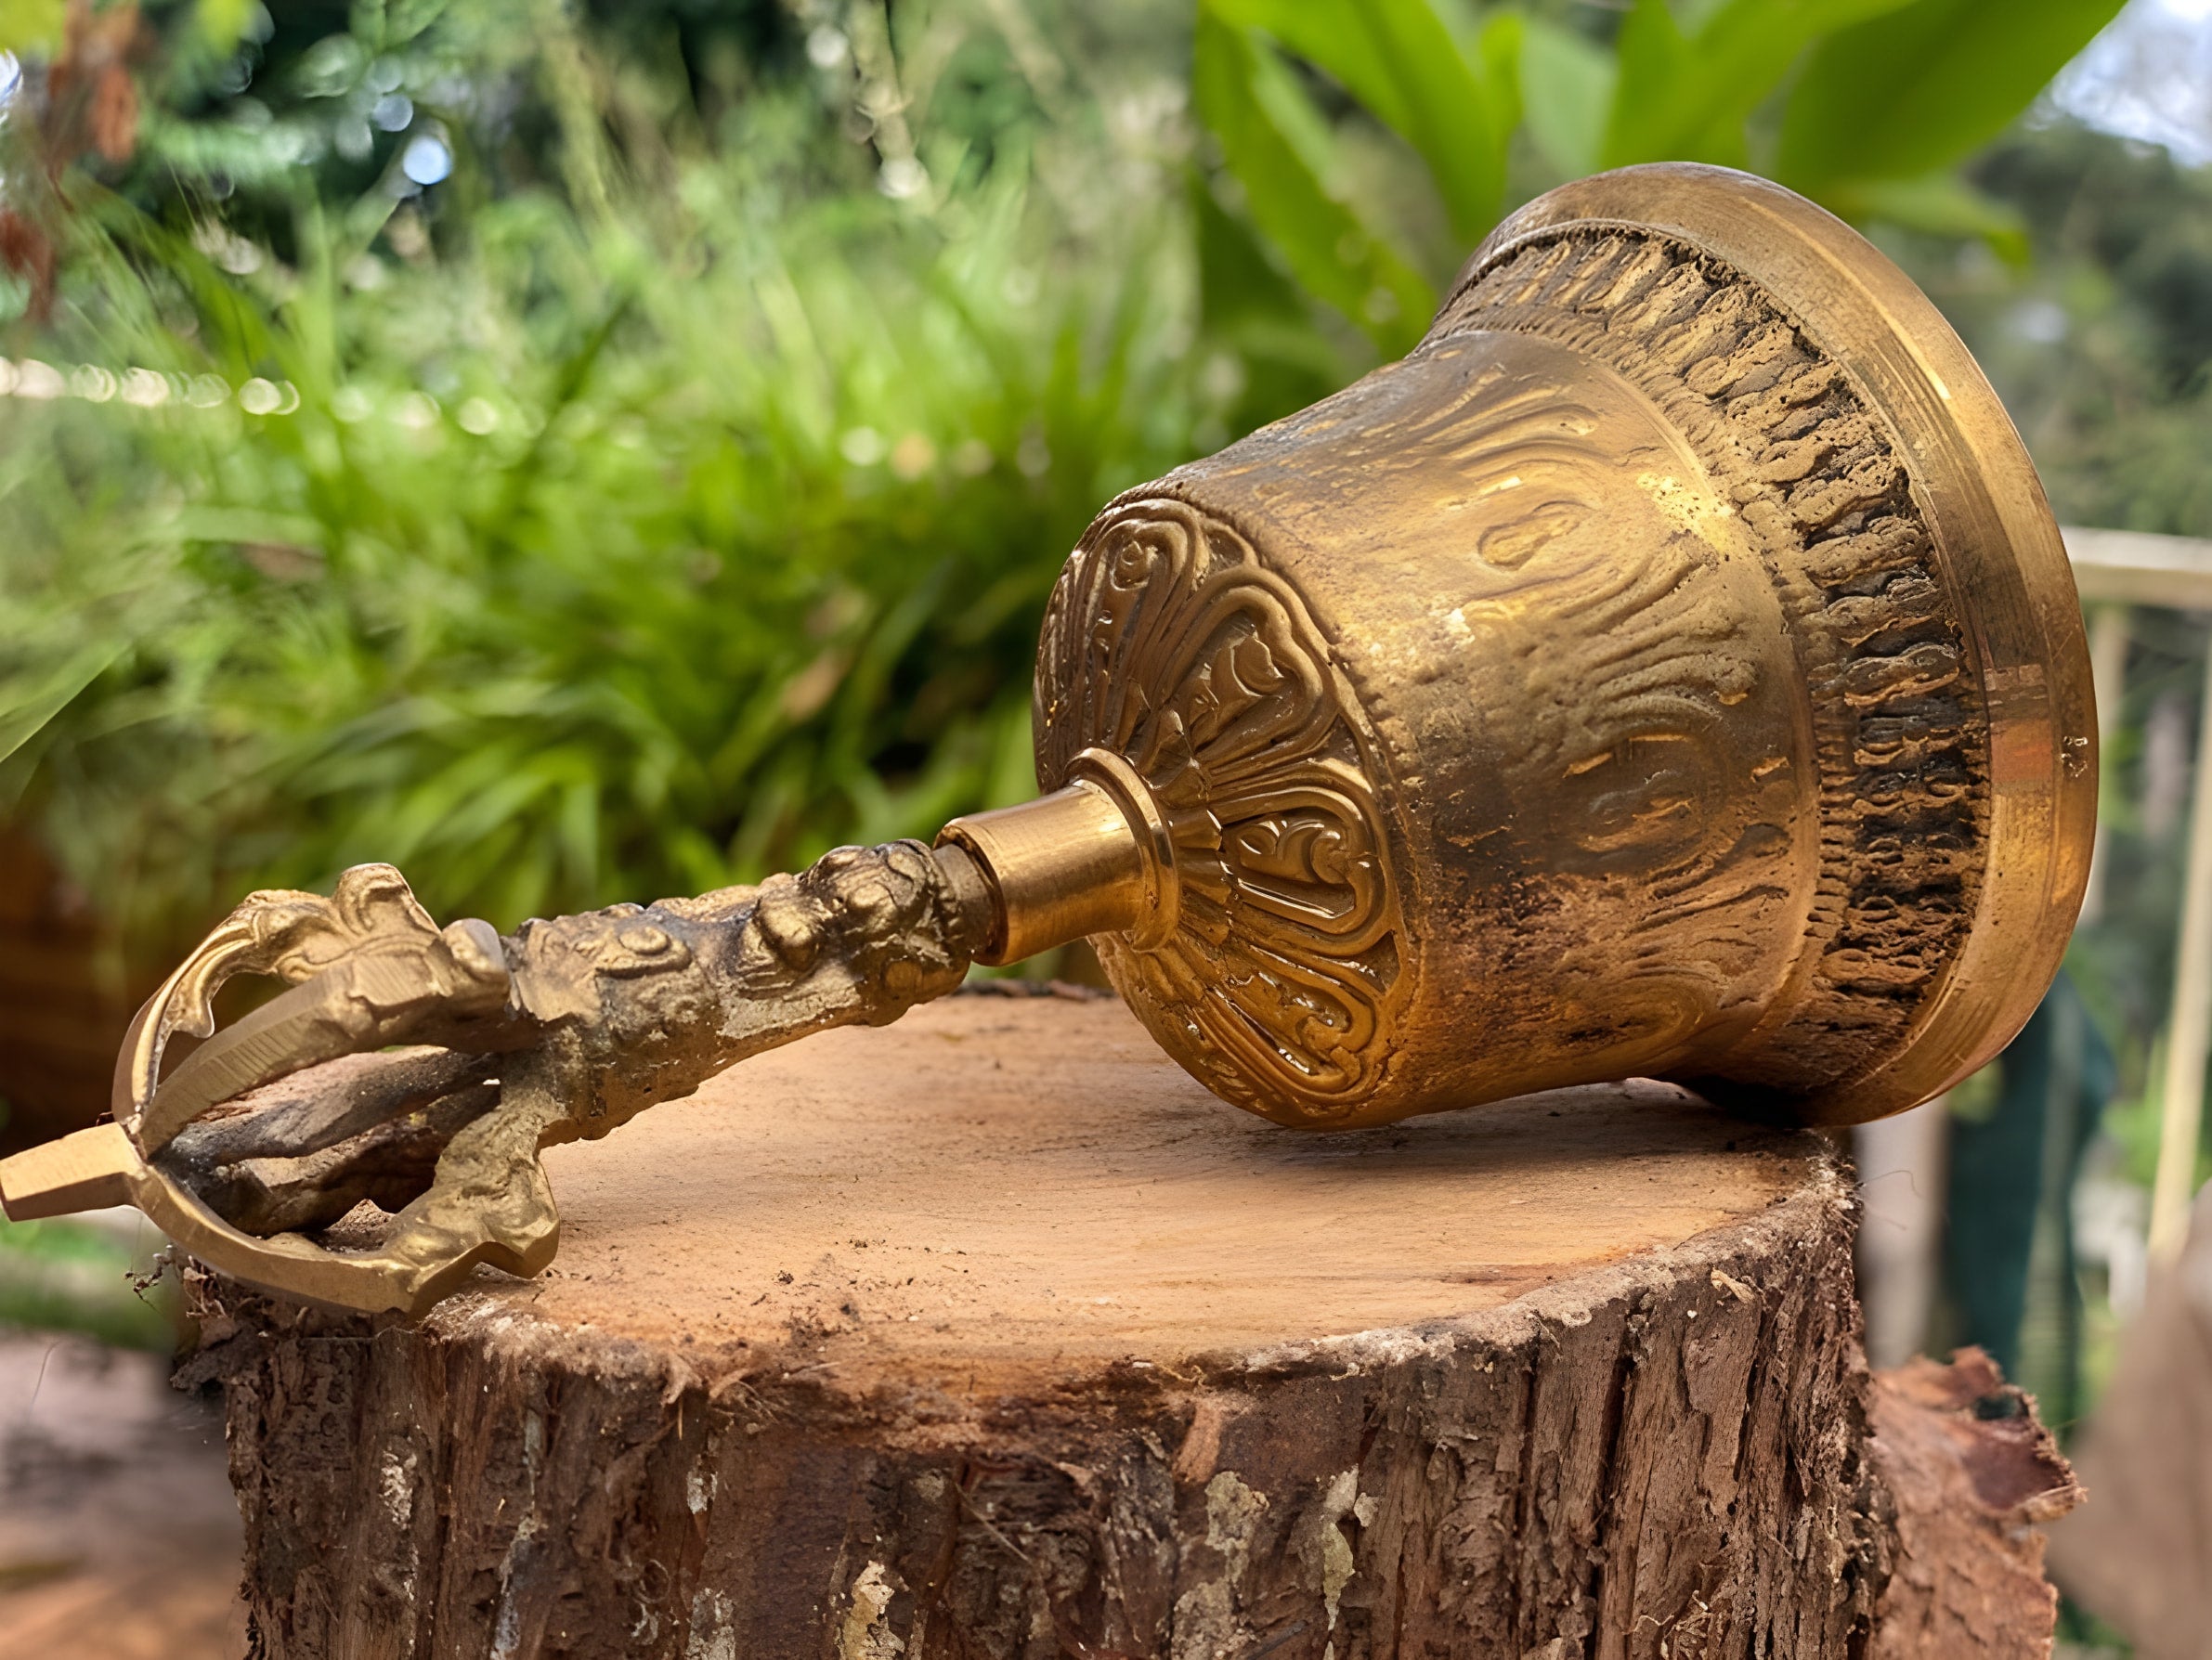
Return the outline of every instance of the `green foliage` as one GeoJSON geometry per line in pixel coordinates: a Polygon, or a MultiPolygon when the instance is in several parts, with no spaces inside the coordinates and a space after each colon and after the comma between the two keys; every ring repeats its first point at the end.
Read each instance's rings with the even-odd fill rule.
{"type": "MultiPolygon", "coordinates": [[[[316,886],[361,858],[399,862],[439,914],[522,915],[751,879],[837,844],[930,832],[950,813],[1029,792],[1028,674],[1038,613],[1065,551],[1101,499],[1182,460],[1220,405],[1191,383],[1195,279],[1178,220],[1154,209],[1180,169],[1171,83],[1138,78],[1152,116],[1116,136],[1095,95],[995,128],[988,154],[964,136],[963,73],[1007,79],[1003,43],[958,13],[936,45],[941,82],[904,87],[922,186],[893,197],[871,150],[837,136],[851,81],[754,88],[711,119],[663,79],[627,90],[575,39],[581,82],[526,63],[528,97],[587,99],[549,149],[561,180],[492,188],[492,160],[452,106],[441,126],[465,167],[429,199],[392,183],[331,204],[281,180],[225,213],[267,239],[114,194],[72,225],[60,302],[42,350],[166,378],[158,408],[75,398],[0,404],[0,711],[18,733],[90,679],[0,772],[78,877],[157,952],[256,883],[316,886]]],[[[452,44],[418,36],[410,50],[431,60],[452,44]]]]}
{"type": "MultiPolygon", "coordinates": [[[[1607,166],[1673,158],[1744,167],[1750,160],[1746,123],[1816,39],[1896,10],[1900,0],[1727,0],[1703,7],[1696,22],[1686,30],[1664,0],[1637,0],[1621,23],[1614,46],[1620,68],[1613,87],[1604,153],[1607,166]]],[[[2040,81],[2021,97],[2022,104],[2040,87],[2040,81]]],[[[1879,36],[1886,24],[1870,25],[1879,36]]]]}
{"type": "MultiPolygon", "coordinates": [[[[1263,31],[1290,51],[1324,69],[1373,115],[1407,141],[1421,157],[1448,209],[1453,232],[1472,243],[1496,218],[1505,184],[1505,146],[1516,123],[1510,66],[1516,15],[1497,12],[1490,30],[1463,45],[1438,11],[1421,0],[1217,0],[1202,10],[1195,60],[1204,67],[1237,35],[1258,63],[1274,64],[1274,55],[1253,37],[1263,31]]],[[[1225,120],[1240,114],[1237,78],[1220,91],[1225,120]]]]}
{"type": "Polygon", "coordinates": [[[1477,14],[1450,0],[1309,4],[1293,0],[1200,0],[1194,69],[1198,111],[1217,142],[1230,206],[1306,295],[1353,324],[1378,356],[1395,355],[1419,337],[1439,284],[1497,217],[1505,200],[1598,168],[1675,159],[1764,170],[1848,216],[1984,240],[2012,260],[2025,251],[2019,218],[1947,170],[1996,136],[2117,8],[2115,0],[1633,0],[1608,31],[1599,12],[1497,6],[1477,14]],[[1380,133],[1400,142],[1425,171],[1434,200],[1392,215],[1391,192],[1369,189],[1360,161],[1380,133]]]}
{"type": "Polygon", "coordinates": [[[1914,4],[1831,34],[1812,54],[1783,113],[1776,175],[1792,187],[1853,205],[1852,189],[1856,183],[1915,178],[1952,164],[1997,136],[2065,63],[2117,12],[2122,0],[1915,0],[1914,4]]]}
{"type": "Polygon", "coordinates": [[[1555,175],[1567,179],[1599,171],[1603,165],[1608,122],[1620,75],[1615,56],[1589,34],[1540,15],[1525,19],[1518,69],[1529,135],[1540,156],[1555,175]]]}
{"type": "Polygon", "coordinates": [[[1337,135],[1283,52],[1289,51],[1330,74],[1372,114],[1413,149],[1434,185],[1456,240],[1470,247],[1497,217],[1504,188],[1507,149],[1518,117],[1517,82],[1512,70],[1520,20],[1513,12],[1497,12],[1480,32],[1455,32],[1428,0],[1204,0],[1199,8],[1193,51],[1194,101],[1234,183],[1234,201],[1304,291],[1356,324],[1383,357],[1399,355],[1419,338],[1436,301],[1435,286],[1390,235],[1355,211],[1337,135]]]}
{"type": "Polygon", "coordinates": [[[107,1226],[69,1221],[0,1222],[0,1328],[82,1331],[116,1346],[167,1351],[176,1347],[178,1314],[173,1279],[154,1277],[151,1257],[164,1243],[150,1223],[137,1225],[136,1244],[107,1226]]]}
{"type": "Polygon", "coordinates": [[[1251,217],[1282,256],[1303,289],[1366,328],[1380,353],[1400,349],[1430,298],[1428,287],[1393,248],[1368,236],[1355,214],[1323,188],[1317,175],[1318,153],[1326,141],[1320,120],[1282,60],[1266,45],[1202,14],[1196,34],[1193,75],[1196,104],[1218,139],[1251,217]]]}
{"type": "Polygon", "coordinates": [[[19,54],[53,48],[63,37],[67,15],[67,0],[13,0],[0,11],[0,50],[19,54]]]}

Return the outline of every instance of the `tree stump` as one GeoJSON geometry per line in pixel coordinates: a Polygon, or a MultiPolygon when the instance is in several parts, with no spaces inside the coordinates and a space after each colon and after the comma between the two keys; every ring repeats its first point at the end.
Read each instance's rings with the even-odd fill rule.
{"type": "Polygon", "coordinates": [[[646,1655],[708,1660],[1277,1656],[1841,1656],[1861,1653],[1886,1570],[1885,1501],[1869,1462],[1846,1177],[1822,1137],[1743,1124],[1659,1083],[1582,1088],[1339,1136],[1286,1132],[1218,1103],[1163,1058],[1118,1003],[959,996],[880,1031],[842,1031],[747,1063],[602,1142],[548,1155],[566,1228],[555,1269],[530,1285],[486,1273],[420,1325],[309,1313],[207,1283],[202,1370],[225,1377],[256,1652],[267,1656],[646,1655]]]}

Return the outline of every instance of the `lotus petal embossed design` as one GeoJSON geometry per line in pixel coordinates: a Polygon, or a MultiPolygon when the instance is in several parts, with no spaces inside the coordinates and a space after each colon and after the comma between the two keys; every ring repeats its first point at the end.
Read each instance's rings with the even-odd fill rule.
{"type": "Polygon", "coordinates": [[[1121,755],[1148,787],[1166,820],[1180,901],[1180,925],[1154,949],[1139,950],[1114,935],[1099,936],[1099,951],[1141,1020],[1194,1057],[1209,1088],[1243,1105],[1265,1101],[1323,1123],[1369,1088],[1404,979],[1398,942],[1403,925],[1363,716],[1296,591],[1233,529],[1181,501],[1139,494],[1113,505],[1096,523],[1062,573],[1048,606],[1039,649],[1035,717],[1041,785],[1062,787],[1085,749],[1121,755]]]}

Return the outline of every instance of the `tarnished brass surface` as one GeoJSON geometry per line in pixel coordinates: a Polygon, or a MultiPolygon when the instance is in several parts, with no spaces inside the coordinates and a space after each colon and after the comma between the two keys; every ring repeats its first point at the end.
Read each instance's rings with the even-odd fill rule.
{"type": "Polygon", "coordinates": [[[1038,801],[950,824],[938,846],[839,850],[797,879],[495,932],[480,922],[436,928],[387,866],[349,872],[336,897],[255,895],[154,998],[120,1062],[116,1123],[0,1164],[0,1197],[13,1215],[126,1198],[228,1271],[325,1303],[421,1309],[481,1260],[527,1274],[549,1260],[558,1229],[538,1148],[605,1130],[745,1055],[830,1025],[891,1018],[964,972],[1090,934],[1117,988],[1167,1051],[1222,1096],[1293,1126],[1336,1129],[1630,1074],[1677,1079],[1753,1109],[1828,1123],[1872,1118],[1932,1096],[2010,1041],[2055,973],[2086,880],[2097,766],[2085,642],[2060,538],[2019,439],[1963,346],[1902,274],[1841,223],[1774,185],[1710,167],[1633,168],[1555,190],[1506,221],[1469,263],[1420,348],[1334,397],[1113,502],[1086,533],[1052,596],[1037,654],[1038,801]],[[162,1076],[168,1038],[210,1031],[214,986],[239,970],[301,982],[162,1076]],[[381,1237],[347,1251],[304,1238],[367,1198],[396,1215],[381,1237]]]}
{"type": "Polygon", "coordinates": [[[1086,745],[1126,754],[1170,819],[1185,902],[1175,934],[1149,951],[1101,940],[1109,974],[1160,1042],[1220,1095],[1287,1123],[1342,1127],[1623,1074],[1677,1078],[1752,1108],[1831,1123],[1881,1116],[1935,1095],[2010,1041],[2055,973],[2085,883],[2095,797],[2094,719],[2078,609],[2059,537],[2020,440],[1964,347],[1903,275],[1841,223],[1776,186],[1712,168],[1637,167],[1555,190],[1505,222],[1472,259],[1417,351],[1317,406],[1122,498],[1092,525],[1053,598],[1039,655],[1036,715],[1040,782],[1053,787],[1086,745]]]}

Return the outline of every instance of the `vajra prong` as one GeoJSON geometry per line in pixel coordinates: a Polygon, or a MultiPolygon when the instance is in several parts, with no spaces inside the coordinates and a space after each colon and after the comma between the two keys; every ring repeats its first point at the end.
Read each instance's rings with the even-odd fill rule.
{"type": "Polygon", "coordinates": [[[529,923],[511,937],[474,919],[438,928],[390,865],[349,869],[332,894],[254,893],[163,983],[136,1018],[118,1059],[111,1121],[0,1161],[0,1205],[19,1220],[124,1203],[137,1207],[190,1254],[231,1276],[314,1303],[421,1314],[484,1264],[526,1277],[544,1269],[557,1248],[559,1219],[539,1154],[545,1145],[604,1135],[645,1107],[681,1095],[741,1057],[828,1026],[886,1019],[956,985],[995,926],[992,894],[965,853],[906,842],[832,851],[804,874],[703,896],[529,923]],[[217,1031],[215,994],[238,975],[272,977],[289,989],[217,1031]],[[203,1041],[164,1070],[169,1044],[181,1033],[203,1041]]]}

